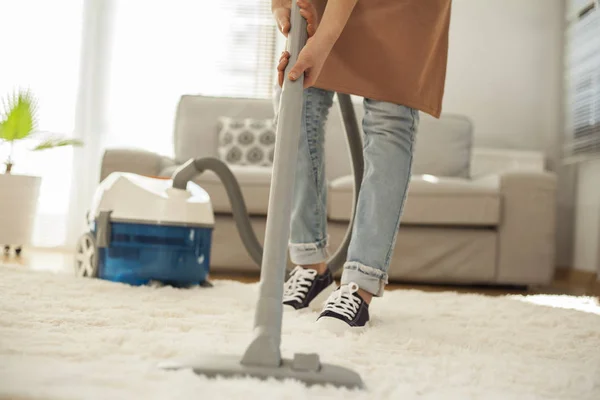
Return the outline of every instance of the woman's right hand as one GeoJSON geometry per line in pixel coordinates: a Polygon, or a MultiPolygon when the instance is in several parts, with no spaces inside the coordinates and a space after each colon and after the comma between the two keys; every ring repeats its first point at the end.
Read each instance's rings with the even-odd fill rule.
{"type": "Polygon", "coordinates": [[[279,30],[285,37],[287,37],[290,29],[291,1],[292,0],[272,0],[272,11],[279,30]]]}
{"type": "MultiPolygon", "coordinates": [[[[291,0],[273,0],[272,5],[273,14],[279,30],[287,38],[290,29],[291,7],[291,0]]],[[[308,38],[312,37],[316,32],[319,23],[318,16],[316,9],[310,0],[296,0],[300,8],[300,13],[307,21],[307,28],[308,38]]]]}

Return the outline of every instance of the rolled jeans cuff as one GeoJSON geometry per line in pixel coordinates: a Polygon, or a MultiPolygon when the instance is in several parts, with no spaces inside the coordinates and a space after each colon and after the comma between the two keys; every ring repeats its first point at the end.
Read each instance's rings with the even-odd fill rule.
{"type": "Polygon", "coordinates": [[[357,262],[346,262],[344,265],[344,269],[341,280],[341,285],[347,285],[354,281],[361,289],[372,294],[376,297],[382,297],[383,295],[385,286],[388,282],[388,276],[385,272],[375,268],[367,266],[357,262]]]}
{"type": "Polygon", "coordinates": [[[328,246],[328,239],[324,239],[314,243],[289,243],[290,260],[296,265],[307,265],[318,264],[327,261],[329,257],[328,246]]]}

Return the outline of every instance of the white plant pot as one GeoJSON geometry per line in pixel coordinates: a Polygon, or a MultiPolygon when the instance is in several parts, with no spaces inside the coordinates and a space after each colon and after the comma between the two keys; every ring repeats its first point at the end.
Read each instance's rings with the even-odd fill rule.
{"type": "Polygon", "coordinates": [[[0,244],[5,245],[27,245],[31,244],[32,236],[37,209],[41,178],[34,176],[4,174],[0,174],[0,244]]]}

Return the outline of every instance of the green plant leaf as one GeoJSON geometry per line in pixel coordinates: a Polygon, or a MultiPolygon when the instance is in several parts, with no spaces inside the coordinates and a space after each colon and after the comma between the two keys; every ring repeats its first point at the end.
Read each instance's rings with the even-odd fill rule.
{"type": "Polygon", "coordinates": [[[8,96],[4,101],[4,111],[0,125],[0,138],[8,141],[12,141],[24,139],[31,135],[37,127],[37,106],[34,96],[28,91],[21,91],[8,96]]]}
{"type": "Polygon", "coordinates": [[[82,146],[83,142],[79,140],[75,139],[57,138],[51,138],[43,141],[31,150],[34,151],[39,151],[56,148],[56,147],[77,146],[82,146]]]}

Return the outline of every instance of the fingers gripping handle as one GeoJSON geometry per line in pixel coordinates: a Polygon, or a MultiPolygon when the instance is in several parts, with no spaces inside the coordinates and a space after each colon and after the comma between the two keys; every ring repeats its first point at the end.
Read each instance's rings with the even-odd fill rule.
{"type": "MultiPolygon", "coordinates": [[[[292,0],[292,7],[290,20],[291,26],[286,46],[286,50],[290,53],[290,58],[285,72],[284,85],[288,79],[290,71],[296,63],[299,54],[307,40],[307,22],[300,14],[300,10],[296,1],[292,0]]],[[[301,85],[303,85],[304,76],[297,78],[301,85]]]]}

